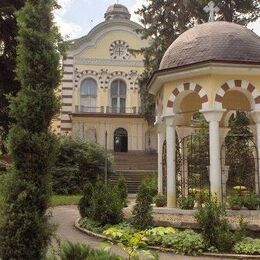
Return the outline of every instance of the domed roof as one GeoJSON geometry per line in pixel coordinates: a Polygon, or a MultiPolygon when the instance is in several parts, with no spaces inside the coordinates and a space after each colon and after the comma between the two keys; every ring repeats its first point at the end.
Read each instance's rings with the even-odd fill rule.
{"type": "Polygon", "coordinates": [[[208,61],[234,62],[241,63],[260,63],[260,37],[250,30],[240,25],[227,22],[211,22],[202,24],[188,30],[181,35],[173,42],[164,55],[160,65],[160,69],[175,68],[181,66],[189,65],[201,62],[208,61]]]}
{"type": "Polygon", "coordinates": [[[114,4],[110,6],[109,6],[105,14],[105,18],[106,20],[117,19],[125,19],[130,20],[131,16],[131,15],[126,7],[120,4],[114,4]]]}

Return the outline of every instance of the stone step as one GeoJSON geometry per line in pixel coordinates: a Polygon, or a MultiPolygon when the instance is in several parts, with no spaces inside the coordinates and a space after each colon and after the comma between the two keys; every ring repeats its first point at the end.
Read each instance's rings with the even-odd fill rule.
{"type": "Polygon", "coordinates": [[[138,192],[138,188],[143,180],[145,178],[150,175],[155,174],[156,176],[156,173],[154,171],[153,173],[150,171],[143,170],[141,171],[116,171],[114,175],[113,173],[109,178],[112,183],[114,183],[117,181],[120,176],[122,176],[125,178],[128,190],[128,193],[136,193],[138,192]]]}

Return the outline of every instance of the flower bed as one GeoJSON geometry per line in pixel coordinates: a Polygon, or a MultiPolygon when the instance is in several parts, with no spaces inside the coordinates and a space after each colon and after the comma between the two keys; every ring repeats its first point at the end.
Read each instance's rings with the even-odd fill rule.
{"type": "MultiPolygon", "coordinates": [[[[141,231],[136,230],[131,224],[124,222],[117,225],[108,225],[102,226],[101,224],[85,218],[79,221],[78,225],[82,228],[98,234],[97,236],[101,238],[105,238],[116,243],[126,244],[130,238],[138,237],[140,240],[139,247],[144,248],[157,249],[162,250],[166,249],[176,254],[191,255],[200,255],[204,252],[217,252],[217,249],[213,247],[208,248],[201,235],[201,234],[190,229],[187,229],[183,231],[170,227],[156,227],[141,231]]],[[[235,244],[231,253],[254,255],[260,255],[260,239],[244,238],[243,240],[235,244]]]]}

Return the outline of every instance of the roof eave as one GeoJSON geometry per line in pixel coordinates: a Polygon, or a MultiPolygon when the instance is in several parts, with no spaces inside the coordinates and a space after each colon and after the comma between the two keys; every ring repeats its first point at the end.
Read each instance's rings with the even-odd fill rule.
{"type": "Polygon", "coordinates": [[[149,93],[156,95],[157,93],[165,82],[175,80],[179,78],[183,78],[189,72],[189,77],[192,76],[204,74],[211,73],[212,69],[216,68],[225,67],[230,67],[234,68],[235,67],[245,69],[250,69],[250,70],[254,69],[258,70],[254,73],[260,73],[260,61],[255,62],[247,61],[244,62],[240,61],[230,61],[212,60],[204,61],[192,64],[185,65],[172,68],[168,68],[155,71],[149,80],[147,84],[149,89],[149,93]]]}

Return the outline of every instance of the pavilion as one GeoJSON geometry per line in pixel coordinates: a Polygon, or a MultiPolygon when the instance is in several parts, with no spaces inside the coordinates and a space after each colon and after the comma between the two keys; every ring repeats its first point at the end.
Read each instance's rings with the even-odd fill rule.
{"type": "Polygon", "coordinates": [[[218,22],[211,22],[199,25],[183,33],[167,50],[161,62],[159,70],[155,71],[149,82],[150,93],[156,96],[156,124],[158,128],[158,189],[161,194],[164,189],[164,165],[166,169],[166,181],[167,207],[173,208],[177,206],[177,191],[178,193],[176,166],[176,138],[182,139],[192,134],[193,130],[191,126],[193,113],[197,111],[203,114],[209,125],[209,163],[208,167],[209,173],[210,193],[220,201],[223,194],[223,180],[222,171],[225,166],[221,162],[221,148],[228,132],[227,123],[232,113],[237,110],[246,111],[249,117],[251,129],[255,139],[257,160],[256,164],[254,191],[259,195],[259,166],[258,151],[260,151],[260,37],[250,30],[237,24],[220,21],[218,22]],[[166,166],[163,162],[163,145],[166,140],[166,166]]]}

